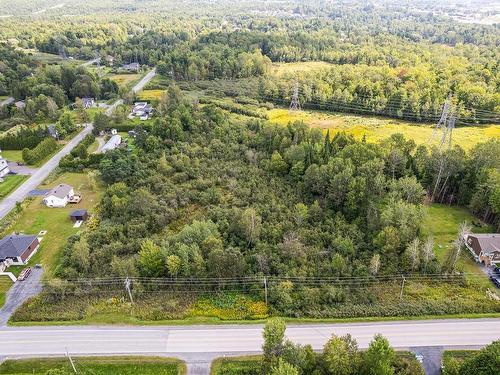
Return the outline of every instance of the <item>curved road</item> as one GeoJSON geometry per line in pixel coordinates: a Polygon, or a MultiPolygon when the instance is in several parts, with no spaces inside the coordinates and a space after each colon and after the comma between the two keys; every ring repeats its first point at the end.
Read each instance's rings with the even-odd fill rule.
{"type": "Polygon", "coordinates": [[[4,218],[15,206],[16,202],[22,202],[27,196],[30,191],[37,188],[43,181],[58,165],[61,158],[70,153],[70,152],[85,136],[91,132],[93,125],[88,123],[83,130],[66,144],[61,150],[35,172],[24,183],[8,196],[0,202],[0,219],[4,218]]]}

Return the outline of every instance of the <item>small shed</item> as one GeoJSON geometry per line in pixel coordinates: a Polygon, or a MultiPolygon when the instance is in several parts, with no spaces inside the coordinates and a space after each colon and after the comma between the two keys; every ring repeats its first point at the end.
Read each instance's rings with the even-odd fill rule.
{"type": "Polygon", "coordinates": [[[88,217],[88,213],[87,210],[83,209],[78,209],[80,210],[75,210],[71,212],[70,217],[73,222],[81,221],[85,221],[88,217]]]}

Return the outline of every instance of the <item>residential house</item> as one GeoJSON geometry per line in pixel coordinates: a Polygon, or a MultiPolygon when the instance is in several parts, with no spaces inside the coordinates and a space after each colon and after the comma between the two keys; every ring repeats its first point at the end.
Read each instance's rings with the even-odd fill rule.
{"type": "Polygon", "coordinates": [[[128,118],[138,117],[142,120],[146,120],[150,118],[152,115],[154,110],[152,106],[149,103],[145,102],[135,102],[131,112],[128,118]]]}
{"type": "Polygon", "coordinates": [[[60,184],[54,188],[48,193],[43,200],[47,207],[65,207],[69,202],[75,195],[73,187],[69,185],[65,184],[60,184]]]}
{"type": "Polygon", "coordinates": [[[96,103],[94,98],[86,97],[82,98],[81,99],[83,108],[86,109],[88,109],[96,106],[96,103]]]}
{"type": "Polygon", "coordinates": [[[108,140],[108,142],[101,148],[102,153],[115,149],[121,144],[122,140],[120,135],[118,134],[114,135],[108,140]]]}
{"type": "Polygon", "coordinates": [[[496,265],[500,264],[500,233],[493,233],[491,234],[469,234],[465,236],[465,244],[473,256],[477,263],[483,263],[488,266],[492,265],[496,265]]]}
{"type": "Polygon", "coordinates": [[[122,69],[127,71],[134,72],[138,72],[140,69],[140,64],[136,62],[133,63],[125,64],[122,66],[122,69]]]}
{"type": "Polygon", "coordinates": [[[50,136],[57,140],[58,138],[59,140],[59,135],[55,125],[54,124],[47,126],[47,131],[50,136]]]}
{"type": "Polygon", "coordinates": [[[2,178],[8,174],[10,172],[7,161],[0,156],[0,178],[2,178]]]}
{"type": "Polygon", "coordinates": [[[38,249],[39,245],[39,241],[36,235],[11,234],[6,236],[0,240],[0,262],[6,262],[15,265],[25,265],[31,257],[38,249]]]}

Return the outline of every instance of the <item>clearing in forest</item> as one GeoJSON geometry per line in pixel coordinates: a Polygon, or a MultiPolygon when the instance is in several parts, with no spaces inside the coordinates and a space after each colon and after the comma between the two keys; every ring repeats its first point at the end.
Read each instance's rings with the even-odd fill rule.
{"type": "MultiPolygon", "coordinates": [[[[325,131],[330,130],[330,134],[333,135],[338,132],[343,131],[354,135],[356,139],[361,139],[364,135],[369,142],[377,142],[387,138],[396,133],[403,133],[407,139],[412,139],[418,144],[428,143],[432,136],[433,130],[433,124],[420,124],[394,119],[356,115],[327,113],[320,111],[309,111],[291,112],[287,109],[273,109],[268,112],[269,120],[272,122],[284,125],[294,121],[303,121],[311,127],[319,128],[325,131]]],[[[459,145],[466,150],[470,149],[478,143],[483,142],[491,138],[496,138],[500,139],[500,126],[490,125],[476,125],[472,126],[457,127],[453,133],[453,142],[459,145]]]]}

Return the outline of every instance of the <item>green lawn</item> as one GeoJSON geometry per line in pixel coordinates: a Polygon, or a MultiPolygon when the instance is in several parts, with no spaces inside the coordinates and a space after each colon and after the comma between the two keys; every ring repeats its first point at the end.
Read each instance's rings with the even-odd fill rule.
{"type": "Polygon", "coordinates": [[[117,73],[119,74],[114,74],[108,77],[110,79],[114,81],[121,87],[131,87],[142,78],[143,74],[141,73],[117,73]]]}
{"type": "MultiPolygon", "coordinates": [[[[176,359],[155,357],[73,357],[74,364],[79,374],[106,375],[177,375],[186,374],[186,369],[185,364],[181,361],[176,359]]],[[[43,358],[39,359],[8,360],[0,365],[0,374],[20,375],[31,374],[44,375],[50,370],[60,370],[59,374],[73,374],[70,362],[65,358],[43,358]]]]}
{"type": "Polygon", "coordinates": [[[73,224],[69,218],[69,214],[73,209],[84,208],[90,211],[98,200],[99,191],[95,191],[92,186],[87,174],[68,173],[60,176],[49,185],[41,185],[40,189],[49,189],[60,183],[66,183],[74,187],[75,191],[81,193],[83,197],[82,201],[78,204],[73,204],[69,205],[64,208],[48,208],[42,202],[42,197],[35,198],[25,209],[20,215],[13,225],[6,229],[5,233],[16,231],[28,234],[37,234],[42,230],[46,230],[47,233],[42,241],[39,249],[30,261],[31,264],[41,263],[45,267],[46,275],[49,276],[57,264],[59,253],[69,236],[78,232],[79,228],[73,228],[73,224]]]}
{"type": "Polygon", "coordinates": [[[6,294],[8,290],[9,290],[13,283],[12,283],[11,279],[6,276],[0,276],[0,307],[2,307],[5,302],[6,294]]]}
{"type": "Polygon", "coordinates": [[[22,154],[22,150],[2,150],[1,155],[3,158],[9,161],[18,162],[23,162],[22,154]]]}
{"type": "Polygon", "coordinates": [[[3,198],[10,194],[13,191],[26,180],[30,176],[22,175],[8,175],[3,178],[5,180],[4,181],[0,183],[0,198],[3,198]]]}
{"type": "MultiPolygon", "coordinates": [[[[492,232],[493,228],[489,225],[482,223],[469,212],[466,208],[450,206],[439,204],[433,204],[426,208],[427,214],[422,227],[422,234],[425,236],[432,235],[435,242],[435,253],[438,260],[443,261],[447,253],[451,248],[453,242],[457,237],[461,223],[466,222],[472,225],[472,231],[476,233],[485,233],[492,232]]],[[[498,294],[498,289],[494,288],[490,281],[486,275],[482,276],[482,272],[479,265],[474,261],[468,250],[463,249],[457,268],[471,274],[480,274],[477,276],[469,279],[480,287],[495,290],[498,294]]]]}

